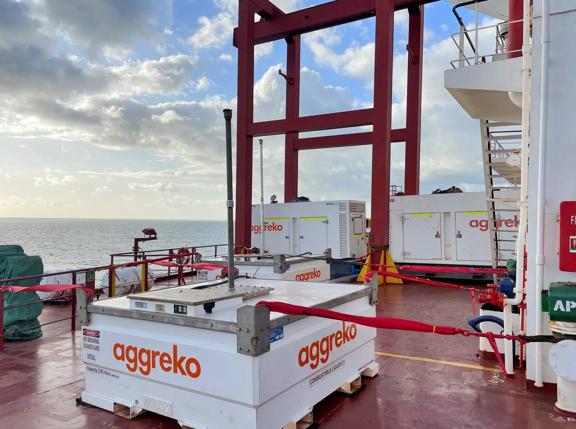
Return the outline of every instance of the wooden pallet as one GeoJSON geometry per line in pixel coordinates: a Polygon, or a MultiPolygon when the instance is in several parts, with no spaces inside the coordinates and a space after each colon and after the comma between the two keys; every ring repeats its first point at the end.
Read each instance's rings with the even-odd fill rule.
{"type": "Polygon", "coordinates": [[[313,417],[313,413],[311,410],[310,412],[306,414],[306,415],[296,422],[291,422],[284,426],[283,429],[308,429],[314,427],[313,417]]]}
{"type": "Polygon", "coordinates": [[[130,420],[146,412],[146,410],[140,408],[134,407],[130,407],[120,404],[114,403],[114,409],[113,413],[116,415],[130,420]]]}
{"type": "Polygon", "coordinates": [[[344,384],[338,388],[337,392],[348,396],[355,396],[362,388],[362,376],[360,375],[355,379],[350,382],[348,382],[344,384]]]}

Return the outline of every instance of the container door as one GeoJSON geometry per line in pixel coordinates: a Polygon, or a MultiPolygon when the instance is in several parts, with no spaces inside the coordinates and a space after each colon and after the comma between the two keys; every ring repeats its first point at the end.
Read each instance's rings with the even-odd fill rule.
{"type": "Polygon", "coordinates": [[[442,260],[441,218],[440,213],[405,213],[403,220],[404,250],[404,256],[406,260],[442,260]]]}
{"type": "Polygon", "coordinates": [[[319,255],[324,253],[328,246],[328,218],[325,216],[318,217],[298,217],[298,253],[300,254],[309,252],[313,255],[319,255]]]}
{"type": "Polygon", "coordinates": [[[473,211],[469,212],[456,212],[455,216],[456,226],[456,259],[460,261],[470,261],[486,263],[490,263],[491,259],[490,240],[488,229],[488,214],[484,211],[473,211]]]}
{"type": "MultiPolygon", "coordinates": [[[[275,253],[290,254],[291,222],[291,218],[265,218],[264,227],[264,249],[270,253],[275,253]]],[[[259,247],[260,245],[261,235],[256,235],[256,242],[251,243],[254,246],[259,247]]]]}

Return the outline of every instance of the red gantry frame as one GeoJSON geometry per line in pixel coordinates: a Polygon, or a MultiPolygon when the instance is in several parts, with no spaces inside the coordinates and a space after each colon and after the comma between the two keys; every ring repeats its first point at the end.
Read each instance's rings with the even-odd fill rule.
{"type": "Polygon", "coordinates": [[[239,0],[239,25],[234,31],[234,44],[238,49],[238,87],[236,211],[236,227],[235,238],[237,246],[250,246],[252,193],[253,151],[253,137],[285,134],[285,169],[284,202],[292,201],[298,194],[298,151],[360,145],[372,145],[371,217],[371,247],[375,252],[387,248],[389,243],[390,154],[392,142],[405,142],[405,194],[419,194],[421,99],[423,41],[423,4],[436,0],[337,0],[289,13],[285,13],[268,0],[239,0]],[[375,16],[375,59],[373,108],[301,117],[299,113],[300,91],[300,52],[301,34],[360,20],[375,16]],[[282,119],[255,123],[253,119],[254,57],[254,45],[284,39],[287,44],[286,98],[286,118],[282,119]],[[394,40],[394,11],[407,8],[409,13],[406,128],[391,129],[393,50],[394,40]],[[372,131],[319,137],[301,138],[298,133],[304,132],[363,126],[372,125],[372,131]],[[255,13],[262,18],[255,23],[255,13]]]}

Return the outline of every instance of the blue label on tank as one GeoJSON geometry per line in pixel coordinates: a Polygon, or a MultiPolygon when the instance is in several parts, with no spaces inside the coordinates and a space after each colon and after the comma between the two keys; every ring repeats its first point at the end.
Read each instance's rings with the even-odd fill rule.
{"type": "Polygon", "coordinates": [[[283,327],[279,327],[270,331],[270,343],[280,340],[284,338],[284,334],[283,327]]]}

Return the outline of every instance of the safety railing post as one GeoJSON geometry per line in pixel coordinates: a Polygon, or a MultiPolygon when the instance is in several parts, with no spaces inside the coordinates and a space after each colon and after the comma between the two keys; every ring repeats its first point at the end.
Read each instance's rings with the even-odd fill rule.
{"type": "Polygon", "coordinates": [[[144,292],[148,290],[148,285],[147,287],[148,281],[148,262],[144,259],[142,260],[141,269],[141,277],[142,275],[141,282],[141,292],[144,292]]]}
{"type": "Polygon", "coordinates": [[[0,353],[3,352],[4,342],[4,294],[1,290],[0,293],[0,353]]]}
{"type": "MultiPolygon", "coordinates": [[[[77,308],[76,291],[72,289],[71,306],[71,330],[73,333],[76,329],[76,312],[77,308]]],[[[72,284],[76,285],[77,279],[77,273],[73,271],[72,276],[72,284]]]]}
{"type": "Polygon", "coordinates": [[[465,55],[465,33],[466,29],[465,28],[461,26],[460,28],[459,39],[459,68],[460,68],[464,67],[465,55]]]}
{"type": "Polygon", "coordinates": [[[113,298],[116,294],[116,281],[115,268],[116,267],[112,266],[109,268],[108,291],[108,296],[113,298]]]}

